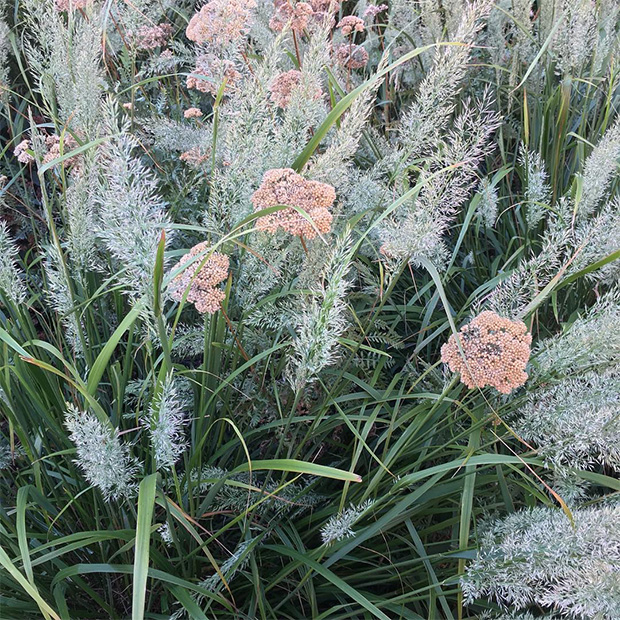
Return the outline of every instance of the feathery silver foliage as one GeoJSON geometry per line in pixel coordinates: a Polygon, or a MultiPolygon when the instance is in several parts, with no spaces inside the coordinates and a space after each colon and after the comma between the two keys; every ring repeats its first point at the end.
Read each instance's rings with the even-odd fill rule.
{"type": "Polygon", "coordinates": [[[6,296],[8,300],[17,305],[25,301],[27,294],[26,289],[21,272],[17,265],[18,251],[16,246],[10,235],[5,221],[0,220],[0,289],[6,296]]]}
{"type": "Polygon", "coordinates": [[[184,436],[184,427],[187,420],[186,410],[187,404],[180,394],[174,377],[171,372],[165,379],[160,392],[154,399],[149,408],[148,416],[141,421],[143,425],[148,431],[157,469],[167,469],[173,467],[187,446],[184,436]]]}
{"type": "Polygon", "coordinates": [[[504,518],[493,520],[481,528],[479,555],[469,566],[461,582],[466,601],[471,602],[477,599],[494,599],[503,605],[519,610],[535,606],[577,619],[620,618],[620,504],[605,507],[588,507],[574,510],[575,528],[560,508],[541,507],[517,512],[504,518]]]}
{"type": "Polygon", "coordinates": [[[64,422],[70,433],[70,439],[75,444],[77,451],[76,463],[83,471],[86,478],[90,484],[100,489],[106,500],[124,498],[133,495],[136,489],[135,476],[138,470],[138,462],[129,453],[129,446],[121,441],[118,430],[102,423],[96,416],[89,412],[80,410],[68,402],[64,422]]]}
{"type": "Polygon", "coordinates": [[[352,529],[355,524],[362,516],[373,504],[372,500],[368,500],[356,506],[352,505],[341,512],[331,517],[321,528],[321,537],[324,545],[329,545],[337,541],[340,541],[355,536],[354,530],[352,529]]]}

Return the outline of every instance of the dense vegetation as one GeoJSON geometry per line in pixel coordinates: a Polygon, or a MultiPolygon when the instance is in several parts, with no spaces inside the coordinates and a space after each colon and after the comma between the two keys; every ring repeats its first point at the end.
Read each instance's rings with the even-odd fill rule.
{"type": "Polygon", "coordinates": [[[620,618],[620,338],[619,51],[620,7],[615,0],[393,0],[384,5],[334,0],[209,0],[14,0],[0,22],[0,612],[2,618],[539,618],[620,618]]]}

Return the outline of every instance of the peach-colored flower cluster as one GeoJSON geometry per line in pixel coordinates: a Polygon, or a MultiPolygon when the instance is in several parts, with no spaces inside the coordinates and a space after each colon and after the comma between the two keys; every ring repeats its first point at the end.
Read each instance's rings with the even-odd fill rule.
{"type": "Polygon", "coordinates": [[[31,145],[30,140],[24,139],[16,146],[13,152],[19,162],[24,164],[28,164],[34,162],[34,157],[26,151],[31,149],[31,145]]]}
{"type": "Polygon", "coordinates": [[[330,185],[305,179],[290,168],[273,169],[266,172],[259,188],[252,194],[252,203],[256,211],[279,205],[290,205],[289,207],[259,218],[257,222],[257,228],[266,232],[275,233],[279,227],[291,234],[311,239],[317,237],[317,230],[321,233],[327,233],[330,229],[333,216],[328,210],[333,204],[336,196],[334,188],[330,185]],[[292,207],[297,207],[301,209],[313,220],[314,226],[302,215],[292,207]]]}
{"type": "Polygon", "coordinates": [[[287,0],[276,0],[276,10],[269,23],[270,28],[277,32],[281,32],[285,27],[288,24],[293,31],[298,32],[305,30],[308,26],[309,21],[314,12],[312,6],[306,2],[298,2],[293,6],[291,2],[287,0]]]}
{"type": "Polygon", "coordinates": [[[269,23],[271,29],[277,32],[281,32],[287,25],[295,32],[300,32],[306,29],[311,22],[320,23],[329,17],[332,21],[334,14],[340,7],[340,0],[311,0],[308,2],[298,2],[294,4],[289,0],[275,0],[275,12],[269,23]]]}
{"type": "MultiPolygon", "coordinates": [[[[63,141],[63,152],[61,155],[60,141],[61,143],[60,137],[55,134],[48,136],[46,136],[45,141],[48,150],[43,159],[43,163],[48,163],[53,160],[58,158],[79,146],[76,140],[70,134],[65,134],[63,141]]],[[[76,164],[80,156],[74,156],[67,159],[63,162],[63,165],[68,166],[72,166],[76,164]]]]}
{"type": "Polygon", "coordinates": [[[210,152],[206,152],[198,147],[194,147],[184,152],[179,156],[180,160],[186,163],[192,167],[197,167],[209,159],[210,155],[210,152]]]}
{"type": "Polygon", "coordinates": [[[212,43],[224,46],[240,38],[248,32],[251,21],[252,11],[256,6],[256,0],[212,0],[202,7],[200,11],[191,18],[186,30],[187,38],[199,44],[212,43]]]}
{"type": "Polygon", "coordinates": [[[226,80],[227,88],[235,85],[241,77],[240,73],[236,68],[232,61],[222,59],[212,55],[204,55],[198,56],[194,73],[204,75],[213,79],[207,80],[190,76],[187,77],[186,84],[189,89],[195,89],[205,93],[210,93],[215,97],[224,79],[226,80]]]}
{"type": "Polygon", "coordinates": [[[193,118],[199,118],[203,116],[203,114],[201,110],[195,107],[190,107],[184,111],[184,118],[188,119],[193,118]]]}
{"type": "Polygon", "coordinates": [[[441,360],[447,364],[453,372],[460,372],[462,382],[470,388],[477,387],[481,388],[487,385],[494,387],[501,393],[508,394],[514,389],[524,384],[528,376],[524,371],[529,359],[532,337],[527,331],[526,325],[521,321],[504,318],[491,311],[484,311],[459,330],[459,337],[464,356],[461,354],[454,335],[441,347],[441,360]]]}
{"type": "MultiPolygon", "coordinates": [[[[219,310],[222,302],[225,298],[225,292],[216,286],[228,278],[229,266],[229,257],[214,251],[204,263],[204,257],[198,258],[188,267],[173,279],[170,285],[170,293],[175,301],[181,301],[187,289],[187,301],[191,302],[200,313],[208,313],[213,314],[219,310]]],[[[173,272],[199,255],[209,251],[209,246],[207,242],[201,242],[193,247],[173,268],[173,272]]]]}
{"type": "Polygon", "coordinates": [[[131,37],[138,49],[149,50],[165,46],[174,29],[171,24],[165,23],[160,23],[159,25],[151,26],[143,26],[133,35],[131,37]]]}
{"type": "Polygon", "coordinates": [[[363,13],[363,17],[373,19],[379,14],[388,10],[388,6],[385,4],[378,5],[374,5],[370,4],[363,13]]]}
{"type": "MultiPolygon", "coordinates": [[[[300,84],[302,76],[302,72],[295,70],[290,70],[275,77],[269,85],[270,98],[273,103],[279,107],[286,108],[289,104],[293,90],[300,84]]],[[[323,93],[321,89],[318,85],[312,99],[319,99],[323,93]]]]}
{"type": "Polygon", "coordinates": [[[348,69],[354,69],[363,68],[367,63],[369,59],[368,53],[362,46],[350,44],[343,44],[334,49],[334,55],[335,59],[339,64],[348,69]]]}
{"type": "Polygon", "coordinates": [[[92,3],[92,0],[55,0],[55,7],[57,11],[61,12],[65,12],[71,10],[76,10],[85,9],[88,5],[92,3]]]}
{"type": "Polygon", "coordinates": [[[340,28],[343,35],[347,36],[355,32],[364,32],[365,26],[363,20],[356,16],[350,16],[346,16],[337,24],[337,28],[340,28]]]}

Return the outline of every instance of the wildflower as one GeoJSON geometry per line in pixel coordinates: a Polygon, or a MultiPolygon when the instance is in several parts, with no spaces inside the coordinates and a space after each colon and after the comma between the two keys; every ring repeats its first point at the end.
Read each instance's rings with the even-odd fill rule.
{"type": "Polygon", "coordinates": [[[129,111],[133,110],[134,105],[130,102],[126,102],[122,104],[122,106],[123,108],[129,111]]]}
{"type": "Polygon", "coordinates": [[[205,93],[211,93],[214,97],[225,79],[227,87],[235,85],[242,76],[236,69],[232,61],[220,59],[210,54],[198,56],[194,73],[204,75],[212,79],[206,80],[190,76],[187,77],[186,84],[189,89],[195,89],[205,93]]]}
{"type": "Polygon", "coordinates": [[[341,4],[341,0],[310,0],[310,4],[312,8],[315,12],[334,12],[339,9],[341,4]]]}
{"type": "Polygon", "coordinates": [[[354,69],[363,68],[367,63],[369,59],[368,53],[362,46],[350,44],[343,44],[334,49],[334,55],[336,62],[348,69],[354,69]]]}
{"type": "Polygon", "coordinates": [[[203,114],[201,110],[197,108],[193,107],[191,107],[184,111],[184,118],[188,119],[193,118],[198,118],[202,116],[203,114]]]}
{"type": "Polygon", "coordinates": [[[256,6],[256,0],[212,0],[204,5],[199,12],[192,17],[186,29],[186,34],[189,39],[199,44],[212,43],[224,46],[237,40],[248,32],[251,19],[252,11],[256,6]]]}
{"type": "MultiPolygon", "coordinates": [[[[191,265],[174,278],[170,286],[171,296],[177,301],[182,301],[187,290],[187,301],[193,303],[199,312],[213,314],[219,310],[222,302],[225,298],[225,292],[215,286],[227,279],[229,270],[229,257],[214,251],[204,263],[204,258],[196,259],[191,265]]],[[[188,254],[184,255],[178,263],[174,266],[172,271],[175,271],[202,253],[209,251],[208,242],[201,242],[193,247],[188,254]]]]}
{"type": "Polygon", "coordinates": [[[180,161],[182,161],[193,167],[197,167],[207,160],[209,156],[208,152],[204,153],[200,147],[194,147],[184,152],[179,156],[180,161]]]}
{"type": "Polygon", "coordinates": [[[460,372],[462,382],[470,388],[490,386],[505,394],[524,384],[528,376],[524,371],[530,356],[531,337],[524,322],[503,318],[490,311],[484,311],[459,331],[459,338],[462,349],[461,353],[454,335],[441,347],[441,360],[447,364],[453,372],[460,372]]]}
{"type": "Polygon", "coordinates": [[[363,32],[365,28],[363,20],[356,16],[349,15],[344,17],[337,25],[336,27],[341,29],[341,31],[344,36],[348,36],[356,32],[363,32]]]}
{"type": "MultiPolygon", "coordinates": [[[[280,108],[286,108],[290,102],[292,93],[296,87],[300,84],[302,76],[302,72],[295,70],[291,70],[277,75],[272,81],[269,87],[271,101],[280,108]]],[[[313,99],[319,99],[322,94],[320,87],[317,87],[313,99]]]]}
{"type": "Polygon", "coordinates": [[[130,496],[135,491],[135,484],[133,479],[137,471],[138,465],[136,460],[130,456],[128,446],[120,441],[118,429],[105,425],[93,414],[81,411],[71,404],[67,404],[67,410],[65,416],[65,425],[69,431],[71,441],[76,445],[77,453],[76,462],[83,471],[89,483],[99,488],[107,500],[130,496]]]}
{"type": "Polygon", "coordinates": [[[26,151],[31,149],[31,145],[30,140],[24,139],[16,146],[14,150],[14,154],[17,158],[20,163],[28,164],[34,162],[34,157],[26,151]]]}
{"type": "Polygon", "coordinates": [[[92,0],[55,0],[55,7],[57,11],[61,12],[65,12],[71,10],[82,10],[87,8],[92,2],[92,0]]]}
{"type": "Polygon", "coordinates": [[[165,23],[160,23],[159,25],[151,26],[142,26],[132,37],[135,44],[138,49],[147,50],[151,50],[159,47],[163,47],[167,44],[168,38],[173,34],[173,28],[171,24],[165,23]]]}
{"type": "Polygon", "coordinates": [[[329,231],[333,217],[328,210],[332,205],[336,197],[334,188],[327,184],[304,179],[291,168],[273,169],[266,172],[260,187],[252,194],[252,202],[256,211],[279,205],[292,205],[290,207],[259,218],[256,226],[261,230],[273,233],[280,227],[291,234],[311,239],[317,236],[316,227],[321,234],[329,231]],[[311,218],[314,226],[300,213],[294,207],[301,209],[311,218]]]}
{"type": "Polygon", "coordinates": [[[388,10],[388,6],[385,4],[378,5],[374,5],[370,4],[363,13],[363,17],[373,19],[379,14],[388,10]]]}
{"type": "Polygon", "coordinates": [[[304,30],[308,27],[309,20],[314,12],[312,6],[306,2],[297,2],[294,7],[286,0],[278,0],[276,3],[276,11],[269,23],[269,27],[276,32],[280,32],[288,25],[294,32],[300,32],[304,30]]]}
{"type": "MultiPolygon", "coordinates": [[[[45,143],[48,148],[48,151],[43,158],[43,163],[47,163],[62,156],[61,151],[61,139],[59,135],[54,134],[45,137],[45,143]]],[[[66,153],[77,148],[79,143],[69,134],[65,134],[63,141],[63,145],[62,152],[66,153]]],[[[77,163],[79,156],[74,156],[65,160],[63,164],[67,166],[71,166],[77,163]]]]}

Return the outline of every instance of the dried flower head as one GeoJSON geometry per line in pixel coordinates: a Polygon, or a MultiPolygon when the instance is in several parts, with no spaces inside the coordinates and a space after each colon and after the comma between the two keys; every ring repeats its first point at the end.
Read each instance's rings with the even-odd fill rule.
{"type": "Polygon", "coordinates": [[[186,34],[189,39],[199,44],[212,43],[224,46],[238,39],[247,33],[251,22],[252,11],[256,6],[256,0],[212,0],[201,8],[200,12],[192,17],[186,29],[186,34]]]}
{"type": "Polygon", "coordinates": [[[281,32],[288,25],[294,32],[301,32],[307,28],[310,19],[314,13],[312,5],[306,2],[297,2],[294,6],[286,0],[280,0],[276,2],[276,9],[274,14],[269,23],[269,27],[276,32],[281,32]]]}
{"type": "Polygon", "coordinates": [[[226,88],[233,86],[239,81],[241,75],[232,61],[219,58],[210,54],[206,54],[198,57],[196,61],[196,67],[193,73],[204,75],[212,79],[206,80],[190,76],[187,77],[186,84],[189,89],[195,89],[205,93],[210,93],[215,97],[224,79],[226,82],[226,88]]]}
{"type": "Polygon", "coordinates": [[[174,29],[171,24],[165,23],[160,23],[159,25],[151,26],[143,26],[134,34],[132,34],[131,38],[138,49],[147,50],[151,50],[156,48],[165,46],[174,29]]]}
{"type": "MultiPolygon", "coordinates": [[[[48,151],[43,158],[43,163],[48,163],[53,160],[58,158],[70,151],[75,149],[79,146],[76,140],[69,134],[64,134],[62,152],[61,154],[61,137],[55,134],[49,136],[46,136],[45,141],[48,151]]],[[[80,156],[74,156],[66,159],[62,164],[66,166],[72,166],[76,164],[80,156]]]]}
{"type": "Polygon", "coordinates": [[[364,32],[365,26],[363,20],[356,16],[350,15],[344,17],[337,25],[336,27],[339,28],[344,36],[348,36],[356,32],[364,32]]]}
{"type": "Polygon", "coordinates": [[[184,118],[188,119],[193,118],[199,118],[204,115],[203,114],[201,110],[192,106],[184,111],[184,118]]]}
{"type": "Polygon", "coordinates": [[[341,0],[310,0],[310,4],[312,8],[315,12],[334,12],[339,9],[341,4],[341,0]]]}
{"type": "Polygon", "coordinates": [[[388,6],[386,4],[376,5],[370,4],[363,13],[363,17],[373,19],[379,14],[388,10],[388,6]]]}
{"type": "Polygon", "coordinates": [[[55,7],[57,11],[61,12],[65,12],[71,10],[82,10],[88,7],[89,4],[92,4],[92,0],[55,0],[55,7]]]}
{"type": "Polygon", "coordinates": [[[334,57],[337,63],[348,69],[354,69],[363,68],[367,63],[369,59],[368,53],[362,46],[351,44],[343,44],[334,49],[334,57]]]}
{"type": "MultiPolygon", "coordinates": [[[[229,270],[229,257],[214,251],[205,262],[204,257],[194,260],[190,266],[186,268],[171,281],[170,292],[175,301],[181,301],[187,289],[187,301],[193,303],[199,312],[212,314],[218,311],[226,294],[216,286],[227,279],[229,270]]],[[[172,271],[175,271],[199,255],[209,251],[209,246],[207,242],[201,242],[193,247],[188,254],[184,255],[178,263],[174,266],[172,271]]]]}
{"type": "Polygon", "coordinates": [[[31,145],[30,140],[26,139],[20,142],[15,148],[13,152],[17,159],[21,163],[28,164],[34,162],[34,157],[26,151],[31,149],[31,145]]]}
{"type": "Polygon", "coordinates": [[[280,227],[291,234],[311,239],[317,236],[316,228],[321,233],[329,232],[333,217],[328,209],[332,206],[336,196],[334,188],[330,185],[305,179],[290,168],[269,170],[264,175],[261,185],[252,195],[252,202],[256,211],[279,205],[292,205],[290,207],[259,218],[256,226],[261,230],[273,233],[280,227]],[[313,220],[314,226],[292,206],[303,210],[313,220]]]}
{"type": "Polygon", "coordinates": [[[454,335],[441,347],[441,360],[447,364],[453,372],[460,372],[462,382],[470,388],[490,386],[505,394],[524,384],[528,376],[524,371],[529,359],[532,338],[523,322],[504,318],[490,311],[484,311],[459,330],[459,338],[462,349],[461,353],[454,335]]]}
{"type": "Polygon", "coordinates": [[[180,161],[182,161],[193,167],[198,167],[208,159],[210,155],[209,151],[204,151],[199,147],[194,147],[184,152],[179,156],[180,161]]]}
{"type": "MultiPolygon", "coordinates": [[[[269,86],[270,96],[271,101],[280,108],[286,108],[289,104],[293,90],[300,84],[302,77],[302,72],[295,70],[291,70],[277,75],[272,81],[269,86]]],[[[319,99],[323,93],[319,86],[317,87],[313,99],[319,99]]]]}

